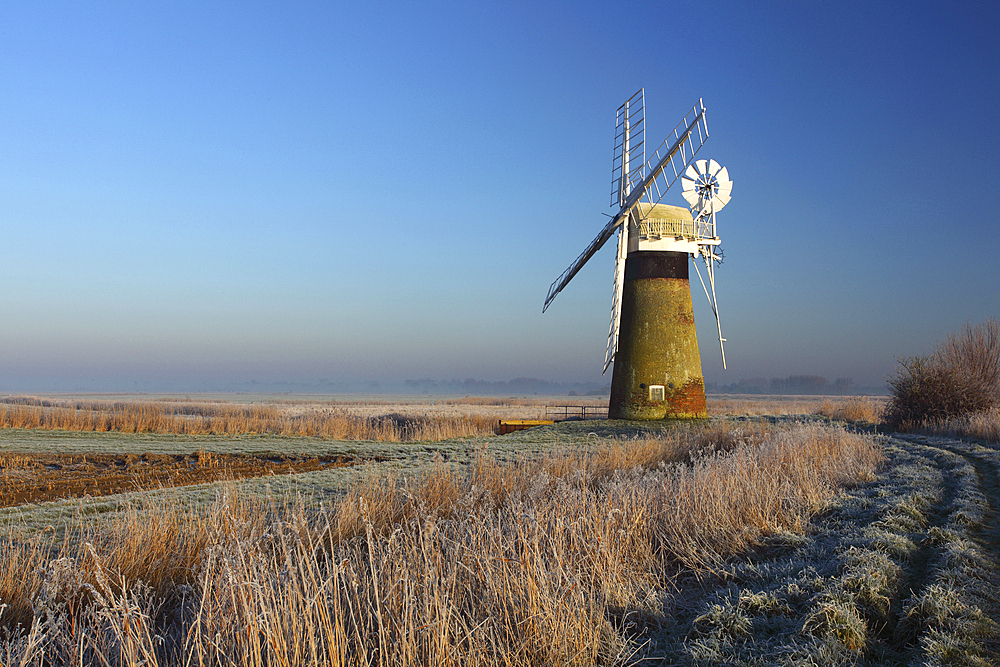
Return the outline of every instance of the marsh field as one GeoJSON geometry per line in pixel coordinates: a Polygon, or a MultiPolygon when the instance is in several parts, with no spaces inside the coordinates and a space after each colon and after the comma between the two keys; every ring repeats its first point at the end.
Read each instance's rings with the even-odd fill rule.
{"type": "Polygon", "coordinates": [[[495,436],[499,419],[552,419],[566,405],[600,409],[602,399],[587,397],[514,398],[165,396],[8,396],[0,406],[0,665],[798,665],[1000,664],[1000,457],[995,415],[893,432],[880,423],[885,401],[871,398],[711,396],[707,421],[640,424],[580,418],[495,436]]]}

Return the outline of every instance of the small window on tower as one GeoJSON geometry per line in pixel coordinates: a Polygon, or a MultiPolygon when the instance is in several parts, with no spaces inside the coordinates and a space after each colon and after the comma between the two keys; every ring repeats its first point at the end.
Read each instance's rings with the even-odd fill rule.
{"type": "Polygon", "coordinates": [[[649,385],[649,398],[650,402],[663,402],[665,399],[665,390],[664,385],[649,385]]]}

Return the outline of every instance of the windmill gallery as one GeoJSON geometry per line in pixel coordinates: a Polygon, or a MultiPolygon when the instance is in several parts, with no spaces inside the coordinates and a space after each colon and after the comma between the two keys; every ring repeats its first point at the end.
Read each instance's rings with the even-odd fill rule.
{"type": "Polygon", "coordinates": [[[732,186],[727,169],[713,160],[694,160],[708,136],[704,104],[699,100],[647,162],[645,158],[644,90],[640,90],[619,108],[617,117],[611,203],[620,209],[584,251],[550,286],[542,311],[617,230],[618,237],[611,319],[604,370],[614,364],[608,418],[636,420],[701,417],[706,415],[706,399],[689,282],[689,257],[693,263],[715,315],[724,367],[725,357],[715,291],[715,267],[721,260],[715,214],[730,201],[732,186]],[[679,177],[690,210],[660,202],[679,177]],[[702,259],[709,279],[706,285],[696,262],[702,259]]]}

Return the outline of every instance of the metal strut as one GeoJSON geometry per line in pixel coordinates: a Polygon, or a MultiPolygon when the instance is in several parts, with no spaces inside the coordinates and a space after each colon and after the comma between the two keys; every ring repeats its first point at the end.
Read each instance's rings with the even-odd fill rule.
{"type": "MultiPolygon", "coordinates": [[[[711,286],[711,294],[702,276],[697,264],[697,258],[695,258],[694,266],[707,297],[714,315],[716,316],[718,337],[720,344],[720,349],[722,358],[723,368],[727,368],[726,363],[724,345],[726,341],[721,332],[721,326],[715,290],[714,271],[716,258],[718,257],[714,254],[712,245],[699,245],[699,252],[706,265],[706,272],[709,277],[709,282],[711,286]]],[[[715,215],[713,211],[712,216],[713,229],[715,215]]]]}

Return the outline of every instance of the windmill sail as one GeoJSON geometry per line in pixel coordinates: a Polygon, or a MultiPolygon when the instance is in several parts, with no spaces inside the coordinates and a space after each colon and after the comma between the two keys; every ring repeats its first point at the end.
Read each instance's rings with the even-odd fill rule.
{"type": "Polygon", "coordinates": [[[551,284],[543,306],[544,313],[554,298],[569,282],[583,266],[612,236],[620,223],[624,212],[619,212],[566,270],[551,284]]]}
{"type": "Polygon", "coordinates": [[[677,179],[691,163],[708,137],[704,103],[700,100],[674,129],[672,141],[669,137],[647,162],[643,170],[646,175],[624,198],[621,209],[570,266],[551,284],[543,306],[544,313],[555,297],[569,282],[583,266],[611,237],[619,225],[628,220],[628,214],[641,200],[656,205],[677,179]]]}
{"type": "Polygon", "coordinates": [[[618,251],[616,255],[611,321],[609,328],[609,335],[603,372],[605,373],[613,361],[618,348],[618,338],[620,326],[621,301],[624,281],[624,270],[628,247],[628,234],[629,224],[621,225],[619,232],[618,251]]]}
{"type": "Polygon", "coordinates": [[[703,103],[701,99],[685,116],[673,131],[673,138],[667,138],[645,165],[644,171],[647,175],[626,202],[625,206],[631,208],[641,200],[652,205],[658,204],[669,189],[690,165],[708,137],[707,122],[703,103]]]}
{"type": "Polygon", "coordinates": [[[626,197],[643,178],[645,161],[644,126],[644,89],[641,89],[618,109],[617,118],[612,180],[611,206],[618,205],[620,209],[626,197]]]}

